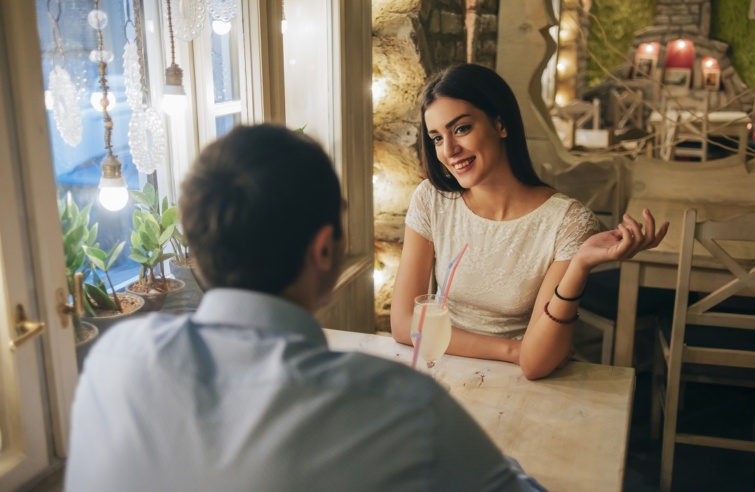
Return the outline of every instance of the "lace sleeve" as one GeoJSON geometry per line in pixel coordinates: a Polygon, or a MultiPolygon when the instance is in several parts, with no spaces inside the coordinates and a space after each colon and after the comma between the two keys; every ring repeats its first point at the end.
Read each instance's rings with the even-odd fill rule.
{"type": "Polygon", "coordinates": [[[558,261],[571,260],[583,242],[588,238],[600,230],[599,222],[591,210],[580,203],[575,201],[569,208],[566,213],[556,237],[555,252],[555,256],[554,261],[558,261]]]}
{"type": "Polygon", "coordinates": [[[430,213],[432,208],[431,201],[431,197],[432,187],[426,179],[416,188],[412,196],[405,219],[405,224],[428,240],[432,241],[432,230],[430,217],[430,213]]]}

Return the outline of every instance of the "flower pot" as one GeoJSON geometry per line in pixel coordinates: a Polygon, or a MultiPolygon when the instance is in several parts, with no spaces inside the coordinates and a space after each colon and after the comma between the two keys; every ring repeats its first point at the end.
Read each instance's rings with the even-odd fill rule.
{"type": "Polygon", "coordinates": [[[199,304],[203,295],[204,291],[195,275],[194,270],[191,266],[180,265],[175,263],[171,258],[170,267],[170,271],[175,278],[181,280],[185,283],[185,288],[180,294],[173,296],[169,296],[164,309],[174,312],[194,312],[199,304]]]}
{"type": "Polygon", "coordinates": [[[161,310],[169,294],[173,295],[181,291],[185,288],[185,284],[182,280],[166,278],[163,285],[163,279],[157,279],[152,286],[143,286],[137,282],[133,283],[126,287],[126,291],[144,298],[145,303],[143,311],[156,311],[161,310]]]}
{"type": "Polygon", "coordinates": [[[112,311],[96,310],[95,316],[88,316],[82,317],[82,323],[85,322],[95,325],[98,329],[100,336],[104,334],[112,325],[143,310],[144,304],[144,299],[137,295],[126,293],[117,293],[125,312],[112,311]]]}
{"type": "Polygon", "coordinates": [[[83,321],[79,321],[80,326],[76,328],[76,337],[75,346],[78,370],[79,374],[82,371],[85,358],[99,335],[99,330],[95,324],[83,321]]]}

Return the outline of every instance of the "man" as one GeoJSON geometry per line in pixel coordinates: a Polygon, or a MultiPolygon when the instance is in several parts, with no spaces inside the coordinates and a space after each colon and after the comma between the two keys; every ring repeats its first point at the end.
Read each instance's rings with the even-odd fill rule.
{"type": "Polygon", "coordinates": [[[445,391],[427,377],[400,364],[357,353],[332,353],[312,313],[329,300],[344,254],[340,185],[326,153],[309,138],[278,126],[239,127],[204,150],[183,184],[180,205],[184,233],[206,292],[196,313],[179,317],[157,314],[123,323],[106,334],[89,355],[75,396],[66,489],[72,492],[101,491],[302,491],[526,490],[538,485],[526,476],[518,476],[515,463],[504,458],[476,424],[445,391]]]}

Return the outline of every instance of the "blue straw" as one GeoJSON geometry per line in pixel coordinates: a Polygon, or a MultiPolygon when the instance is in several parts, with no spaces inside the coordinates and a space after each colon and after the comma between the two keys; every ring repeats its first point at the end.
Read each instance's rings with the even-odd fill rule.
{"type": "Polygon", "coordinates": [[[441,305],[444,291],[445,293],[447,283],[453,266],[458,259],[460,253],[458,253],[449,264],[442,286],[440,290],[440,294],[437,298],[437,304],[441,305]]]}

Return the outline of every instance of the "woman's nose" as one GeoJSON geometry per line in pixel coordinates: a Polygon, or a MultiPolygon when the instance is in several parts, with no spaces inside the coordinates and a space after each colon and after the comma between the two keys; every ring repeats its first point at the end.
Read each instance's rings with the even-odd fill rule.
{"type": "Polygon", "coordinates": [[[458,153],[459,147],[453,138],[446,138],[444,141],[444,149],[443,147],[445,157],[451,157],[458,153]]]}

